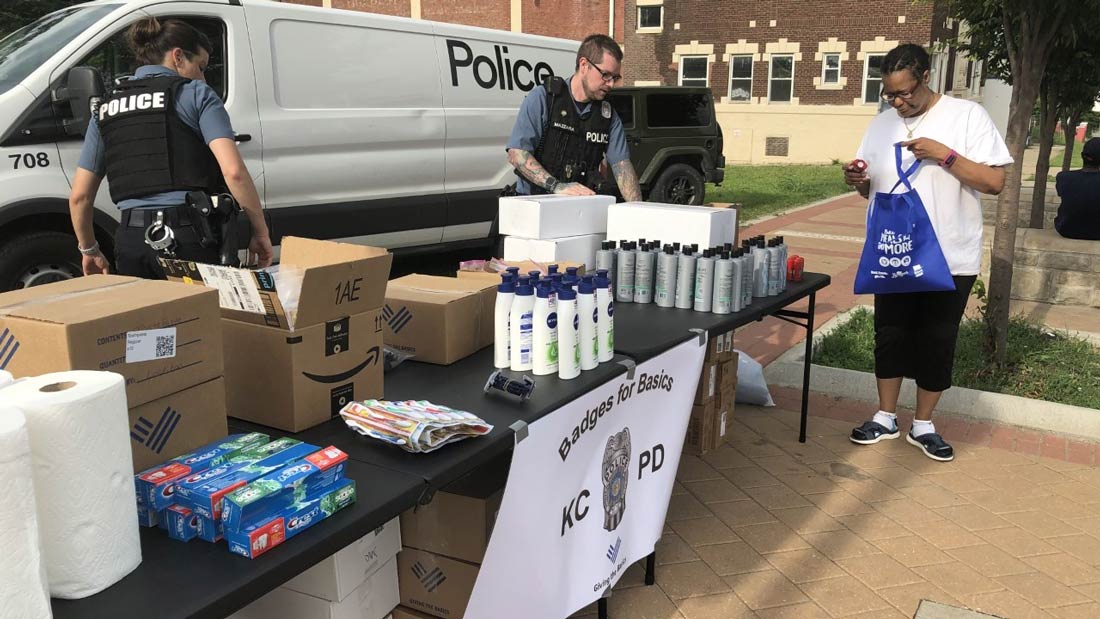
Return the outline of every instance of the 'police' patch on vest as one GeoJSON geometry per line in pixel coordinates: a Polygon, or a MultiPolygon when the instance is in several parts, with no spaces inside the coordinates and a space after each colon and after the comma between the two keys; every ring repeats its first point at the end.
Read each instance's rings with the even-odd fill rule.
{"type": "Polygon", "coordinates": [[[99,106],[99,120],[133,111],[140,111],[166,108],[166,92],[154,92],[137,94],[110,100],[107,104],[99,106]]]}
{"type": "Polygon", "coordinates": [[[586,132],[586,140],[591,143],[606,144],[608,143],[609,135],[608,133],[590,132],[586,132]]]}

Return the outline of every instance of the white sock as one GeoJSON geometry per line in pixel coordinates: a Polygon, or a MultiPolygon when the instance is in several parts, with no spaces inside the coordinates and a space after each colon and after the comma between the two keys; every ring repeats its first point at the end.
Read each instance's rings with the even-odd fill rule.
{"type": "Polygon", "coordinates": [[[935,433],[935,428],[933,422],[931,421],[914,420],[912,425],[911,434],[915,437],[919,437],[925,434],[935,433]]]}
{"type": "Polygon", "coordinates": [[[873,417],[872,421],[881,425],[893,431],[897,430],[896,414],[886,412],[880,410],[873,417]]]}

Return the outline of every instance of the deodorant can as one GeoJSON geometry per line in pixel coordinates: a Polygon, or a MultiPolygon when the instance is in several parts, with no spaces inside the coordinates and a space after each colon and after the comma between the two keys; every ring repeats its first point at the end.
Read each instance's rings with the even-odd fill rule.
{"type": "Polygon", "coordinates": [[[663,252],[658,255],[658,263],[654,296],[654,303],[660,307],[670,308],[675,306],[675,297],[677,290],[679,268],[678,267],[678,259],[671,245],[665,245],[663,252]]]}
{"type": "Polygon", "coordinates": [[[694,310],[700,312],[710,312],[712,308],[714,258],[712,257],[711,250],[706,249],[696,263],[696,272],[694,292],[694,310]]]}
{"type": "Polygon", "coordinates": [[[692,309],[694,300],[695,267],[696,259],[690,247],[685,247],[683,253],[678,256],[678,266],[677,283],[675,299],[675,307],[681,309],[692,309]]]}

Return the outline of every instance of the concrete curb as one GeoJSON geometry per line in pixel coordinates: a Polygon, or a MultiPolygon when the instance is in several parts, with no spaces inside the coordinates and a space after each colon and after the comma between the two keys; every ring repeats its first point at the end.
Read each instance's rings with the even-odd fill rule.
{"type": "MultiPolygon", "coordinates": [[[[1015,396],[954,387],[943,394],[936,411],[1047,432],[1077,436],[1092,440],[1100,440],[1100,411],[1093,409],[1031,399],[1015,396]]],[[[871,402],[878,400],[875,376],[870,373],[822,366],[814,364],[811,371],[811,390],[848,399],[871,402]]],[[[769,385],[801,389],[805,346],[801,342],[783,354],[765,369],[765,377],[769,385]]],[[[847,322],[851,317],[853,308],[829,320],[815,335],[815,346],[821,337],[847,322]]],[[[899,403],[908,408],[915,408],[916,387],[913,381],[905,379],[899,403]]]]}

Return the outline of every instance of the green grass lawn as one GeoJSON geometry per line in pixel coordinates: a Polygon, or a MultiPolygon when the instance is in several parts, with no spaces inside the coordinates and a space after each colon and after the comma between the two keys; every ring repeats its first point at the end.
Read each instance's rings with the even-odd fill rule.
{"type": "MultiPolygon", "coordinates": [[[[1085,407],[1100,409],[1100,358],[1100,350],[1085,340],[1050,331],[1017,317],[1010,324],[1008,339],[1009,362],[1006,370],[997,371],[987,367],[982,342],[984,324],[978,320],[965,318],[961,326],[952,381],[957,386],[1085,407]]],[[[814,352],[814,364],[868,372],[874,372],[874,336],[873,313],[863,308],[856,308],[849,322],[824,337],[814,352]]]]}
{"type": "Polygon", "coordinates": [[[736,202],[744,205],[738,217],[739,222],[747,222],[762,216],[778,214],[792,208],[852,191],[843,183],[843,175],[839,165],[796,165],[742,166],[726,166],[723,186],[707,185],[705,202],[736,202]]]}

